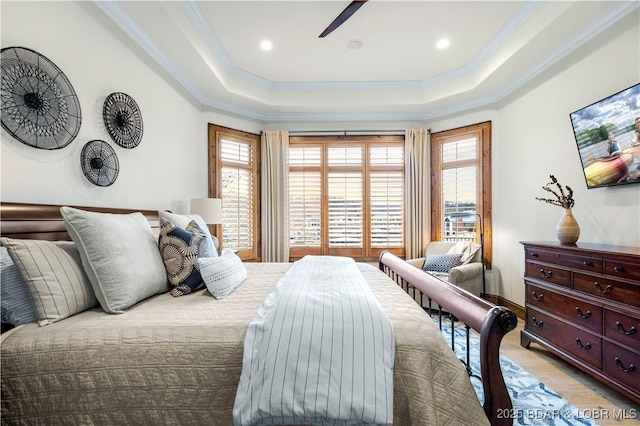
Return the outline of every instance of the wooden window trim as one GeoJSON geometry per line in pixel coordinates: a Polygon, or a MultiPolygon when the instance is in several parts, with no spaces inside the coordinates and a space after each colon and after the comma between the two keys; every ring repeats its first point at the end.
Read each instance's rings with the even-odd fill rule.
{"type": "Polygon", "coordinates": [[[477,211],[482,215],[484,239],[484,256],[487,269],[491,269],[492,255],[492,224],[491,157],[491,121],[480,123],[431,134],[432,189],[431,194],[432,211],[431,240],[440,240],[443,224],[442,212],[440,207],[442,203],[441,196],[442,188],[440,178],[443,169],[440,164],[440,150],[442,143],[465,139],[472,135],[477,137],[479,141],[478,152],[479,158],[473,163],[478,165],[479,169],[477,186],[479,191],[477,195],[478,205],[477,211]]]}
{"type": "MultiPolygon", "coordinates": [[[[328,224],[328,211],[325,207],[328,203],[328,182],[326,178],[330,172],[360,172],[363,180],[363,223],[371,224],[370,176],[372,171],[399,171],[404,173],[404,165],[391,167],[370,164],[370,147],[377,145],[400,145],[404,148],[404,136],[382,135],[375,135],[371,136],[298,136],[290,137],[290,146],[321,146],[321,166],[293,166],[290,171],[320,171],[321,175],[322,207],[321,214],[321,223],[328,224]],[[363,147],[363,166],[329,166],[327,156],[329,147],[350,147],[363,147]]],[[[295,247],[290,247],[290,259],[295,260],[307,254],[328,254],[352,257],[358,261],[375,261],[383,251],[388,250],[399,256],[404,257],[405,253],[404,247],[398,248],[390,248],[370,247],[371,231],[370,226],[365,226],[363,230],[363,248],[343,248],[329,247],[328,227],[324,226],[322,230],[321,247],[317,248],[295,247]]],[[[402,219],[404,224],[406,212],[403,205],[402,219]]]]}
{"type": "MultiPolygon", "coordinates": [[[[260,204],[261,200],[260,169],[261,162],[260,135],[250,133],[212,124],[208,124],[208,196],[212,198],[221,198],[221,177],[219,173],[223,165],[223,163],[219,155],[219,142],[223,137],[228,140],[236,141],[244,143],[250,141],[253,151],[253,165],[248,167],[241,164],[228,164],[237,167],[251,170],[251,174],[255,190],[253,204],[254,202],[253,211],[254,223],[250,224],[253,228],[253,249],[239,251],[238,255],[244,260],[257,261],[261,261],[261,227],[260,204]]],[[[222,249],[222,224],[216,225],[211,225],[212,234],[219,238],[222,249]]]]}

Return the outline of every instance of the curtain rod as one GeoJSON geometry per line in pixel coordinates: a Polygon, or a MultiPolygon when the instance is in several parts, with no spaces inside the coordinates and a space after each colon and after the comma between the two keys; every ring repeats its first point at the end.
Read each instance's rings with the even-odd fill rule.
{"type": "MultiPolygon", "coordinates": [[[[357,135],[359,133],[388,134],[390,133],[397,134],[405,134],[406,128],[401,130],[307,130],[289,131],[289,135],[300,134],[305,134],[310,135],[328,133],[332,133],[339,134],[343,136],[348,136],[348,133],[357,135]]],[[[429,133],[432,131],[428,128],[427,131],[429,133]]]]}

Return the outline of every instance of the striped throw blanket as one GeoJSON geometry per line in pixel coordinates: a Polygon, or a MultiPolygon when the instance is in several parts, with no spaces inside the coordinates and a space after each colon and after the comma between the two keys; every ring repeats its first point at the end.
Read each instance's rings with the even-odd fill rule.
{"type": "Polygon", "coordinates": [[[325,256],[308,256],[294,263],[265,299],[248,328],[244,343],[243,365],[233,411],[234,425],[278,424],[391,425],[393,418],[393,377],[395,342],[393,330],[387,315],[373,294],[355,262],[349,258],[325,256]]]}

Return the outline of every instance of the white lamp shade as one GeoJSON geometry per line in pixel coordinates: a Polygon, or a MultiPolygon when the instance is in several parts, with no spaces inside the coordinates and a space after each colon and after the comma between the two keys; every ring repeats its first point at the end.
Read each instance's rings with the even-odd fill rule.
{"type": "Polygon", "coordinates": [[[199,198],[190,200],[190,214],[200,215],[207,224],[220,224],[222,221],[222,200],[214,198],[199,198]]]}

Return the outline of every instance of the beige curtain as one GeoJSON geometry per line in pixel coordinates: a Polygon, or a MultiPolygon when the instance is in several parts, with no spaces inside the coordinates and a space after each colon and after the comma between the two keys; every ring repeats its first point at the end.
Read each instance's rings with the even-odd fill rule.
{"type": "Polygon", "coordinates": [[[407,260],[424,256],[426,245],[430,240],[430,223],[431,213],[430,190],[430,135],[427,129],[408,129],[405,133],[405,197],[406,203],[405,226],[405,255],[407,260]]]}
{"type": "Polygon", "coordinates": [[[289,232],[288,179],[288,157],[289,135],[287,130],[277,130],[275,131],[263,131],[261,138],[261,182],[262,240],[262,262],[289,262],[289,232]]]}

